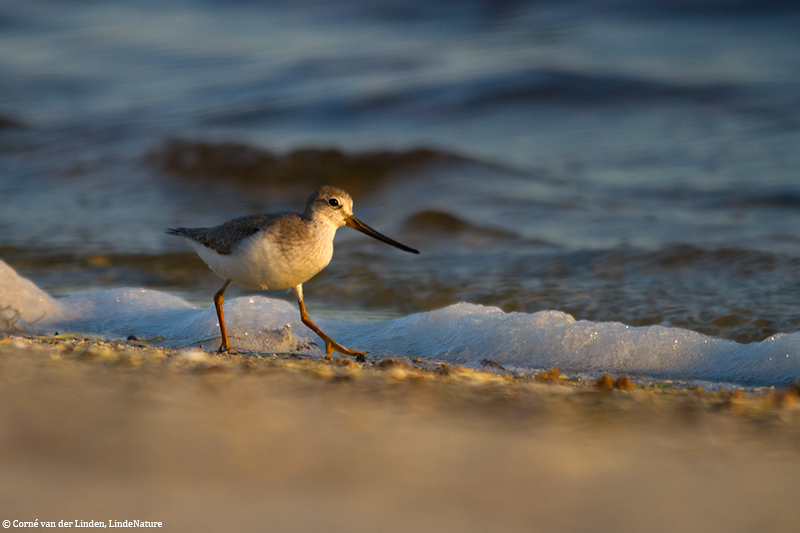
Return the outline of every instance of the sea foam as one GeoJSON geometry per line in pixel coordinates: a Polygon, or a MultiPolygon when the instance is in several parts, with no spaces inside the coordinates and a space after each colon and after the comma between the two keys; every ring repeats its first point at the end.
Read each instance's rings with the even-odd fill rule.
{"type": "MultiPolygon", "coordinates": [[[[558,310],[533,313],[506,313],[497,308],[465,303],[460,303],[436,310],[390,320],[357,323],[314,318],[319,327],[343,344],[375,355],[397,355],[470,365],[488,358],[510,369],[530,370],[555,366],[569,372],[605,372],[659,378],[780,386],[800,380],[800,333],[779,334],[757,343],[745,344],[710,337],[688,330],[658,326],[632,327],[620,323],[580,321],[558,310]]],[[[178,297],[149,289],[120,288],[54,299],[0,260],[0,329],[33,333],[71,332],[120,340],[132,335],[142,340],[166,346],[216,348],[220,339],[214,306],[199,308],[178,297]]],[[[297,307],[285,301],[259,296],[243,296],[225,302],[225,312],[233,349],[255,352],[321,354],[322,341],[301,323],[297,307]]]]}

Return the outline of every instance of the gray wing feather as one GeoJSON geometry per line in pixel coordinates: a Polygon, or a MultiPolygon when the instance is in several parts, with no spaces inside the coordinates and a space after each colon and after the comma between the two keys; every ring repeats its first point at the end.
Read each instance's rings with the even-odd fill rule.
{"type": "Polygon", "coordinates": [[[181,228],[167,229],[166,233],[190,239],[223,255],[229,255],[241,241],[273,223],[280,215],[262,214],[264,215],[254,215],[237,218],[212,228],[181,228]]]}

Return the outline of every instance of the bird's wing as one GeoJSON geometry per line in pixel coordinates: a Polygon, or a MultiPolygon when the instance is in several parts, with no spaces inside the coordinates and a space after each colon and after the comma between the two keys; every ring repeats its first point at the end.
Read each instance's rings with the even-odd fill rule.
{"type": "Polygon", "coordinates": [[[176,235],[187,238],[198,243],[223,255],[229,255],[241,241],[273,223],[280,215],[263,214],[246,216],[234,219],[212,228],[178,228],[166,230],[168,234],[176,235]]]}

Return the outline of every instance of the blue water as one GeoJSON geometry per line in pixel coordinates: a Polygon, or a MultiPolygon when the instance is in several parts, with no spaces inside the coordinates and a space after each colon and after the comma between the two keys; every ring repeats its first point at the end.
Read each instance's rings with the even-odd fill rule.
{"type": "Polygon", "coordinates": [[[356,215],[377,229],[423,252],[414,258],[342,229],[332,265],[305,286],[308,308],[332,315],[344,311],[397,317],[466,302],[525,312],[563,311],[579,319],[676,327],[746,343],[800,330],[800,9],[795,2],[716,1],[394,2],[121,1],[112,3],[19,0],[0,3],[0,257],[57,297],[123,285],[159,289],[207,306],[220,283],[179,239],[162,234],[165,227],[214,225],[241,214],[299,209],[319,181],[343,186],[354,195],[356,215]]]}

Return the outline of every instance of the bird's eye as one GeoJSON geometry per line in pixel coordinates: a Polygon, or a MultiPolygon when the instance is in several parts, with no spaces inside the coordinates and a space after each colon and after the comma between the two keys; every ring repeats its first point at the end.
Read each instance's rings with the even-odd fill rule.
{"type": "Polygon", "coordinates": [[[334,207],[338,207],[340,204],[339,205],[339,200],[335,198],[331,198],[328,202],[330,206],[334,207]]]}

